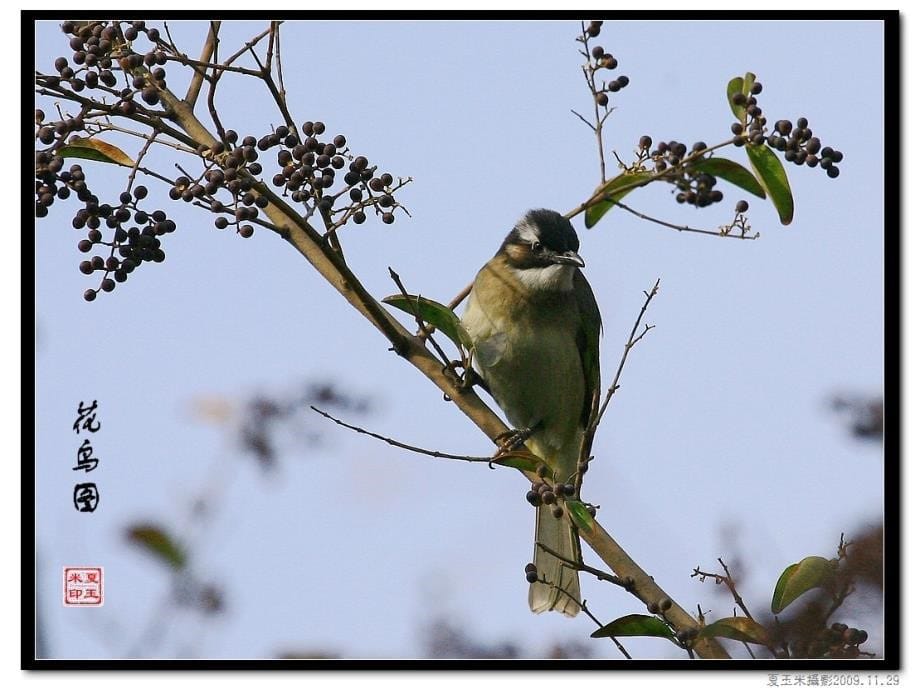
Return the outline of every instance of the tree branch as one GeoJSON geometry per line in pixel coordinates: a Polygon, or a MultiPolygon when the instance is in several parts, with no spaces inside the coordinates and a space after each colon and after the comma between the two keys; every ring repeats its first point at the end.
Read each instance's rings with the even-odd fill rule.
{"type": "Polygon", "coordinates": [[[183,63],[191,66],[194,72],[184,100],[190,107],[194,108],[196,102],[203,82],[205,77],[206,69],[198,66],[208,63],[214,55],[216,58],[216,49],[218,38],[218,34],[221,23],[220,21],[211,21],[209,24],[209,30],[201,52],[200,61],[194,63],[190,60],[183,60],[183,63]]]}

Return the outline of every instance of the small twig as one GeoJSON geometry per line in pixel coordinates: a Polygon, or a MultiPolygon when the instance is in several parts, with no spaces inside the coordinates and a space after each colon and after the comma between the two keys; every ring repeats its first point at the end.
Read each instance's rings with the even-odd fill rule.
{"type": "MultiPolygon", "coordinates": [[[[548,580],[543,576],[536,581],[551,587],[566,596],[570,600],[575,602],[579,607],[599,628],[603,627],[603,623],[588,609],[586,600],[578,600],[564,588],[548,580]]],[[[627,651],[617,639],[612,635],[608,637],[624,656],[628,659],[632,658],[627,651]]],[[[544,546],[543,548],[549,552],[554,553],[544,546]]]]}
{"type": "Polygon", "coordinates": [[[585,118],[579,113],[573,109],[570,109],[570,113],[571,112],[583,122],[593,131],[595,131],[595,126],[593,125],[585,118]]]}
{"type": "Polygon", "coordinates": [[[606,182],[606,167],[603,132],[603,125],[612,110],[607,110],[601,118],[596,79],[596,72],[593,67],[588,49],[589,36],[584,20],[581,25],[582,36],[581,41],[584,47],[584,54],[588,62],[582,68],[585,79],[593,100],[595,124],[590,125],[595,135],[598,151],[600,168],[601,186],[606,182]]]}
{"type": "Polygon", "coordinates": [[[403,443],[390,438],[347,423],[312,405],[309,407],[315,412],[339,425],[361,434],[367,435],[393,446],[419,454],[442,459],[460,460],[473,463],[484,463],[491,464],[495,462],[496,458],[487,456],[476,456],[452,454],[422,448],[403,443]]]}
{"type": "MultiPolygon", "coordinates": [[[[736,605],[737,605],[749,620],[756,621],[754,617],[743,601],[741,596],[737,589],[736,584],[726,564],[720,556],[718,560],[725,574],[711,573],[703,571],[697,566],[691,574],[691,577],[699,577],[702,581],[710,577],[714,580],[716,585],[724,584],[730,592],[736,605]]],[[[756,657],[747,643],[743,643],[752,658],[756,657]]],[[[776,657],[776,652],[771,645],[765,645],[768,650],[776,657]]]]}
{"type": "Polygon", "coordinates": [[[448,302],[446,306],[452,310],[456,308],[470,293],[472,289],[472,283],[470,283],[462,290],[452,299],[448,302]]]}
{"type": "MultiPolygon", "coordinates": [[[[604,626],[599,619],[593,615],[587,607],[587,603],[585,600],[578,602],[581,609],[599,628],[604,626]]],[[[631,656],[625,648],[616,637],[611,635],[609,638],[622,654],[625,658],[629,659],[633,658],[631,656]]]]}
{"type": "MultiPolygon", "coordinates": [[[[225,68],[230,66],[234,62],[243,54],[249,51],[271,32],[271,27],[269,27],[244,44],[240,49],[225,60],[222,64],[225,68]]],[[[261,76],[261,72],[259,72],[257,76],[261,76]]]]}
{"type": "MultiPolygon", "coordinates": [[[[414,304],[412,298],[406,290],[398,274],[390,267],[388,267],[391,278],[397,286],[401,293],[408,301],[412,305],[414,304]]],[[[449,368],[451,361],[429,332],[427,339],[441,358],[442,362],[449,368]]],[[[417,310],[413,307],[413,315],[421,331],[426,332],[428,327],[417,310]]]]}
{"type": "Polygon", "coordinates": [[[753,620],[755,619],[744,603],[742,598],[735,585],[735,583],[725,562],[719,556],[718,560],[725,573],[725,577],[724,581],[732,595],[734,600],[746,616],[753,620]]]}
{"type": "MultiPolygon", "coordinates": [[[[144,139],[148,139],[149,135],[122,127],[109,122],[103,123],[86,121],[86,131],[92,133],[100,133],[104,131],[111,131],[125,134],[144,139]]],[[[163,140],[155,139],[153,143],[169,147],[185,153],[197,154],[197,151],[181,144],[163,140]]],[[[97,112],[89,112],[86,117],[103,116],[109,118],[109,113],[105,111],[99,111],[97,112]]],[[[159,134],[162,132],[155,132],[159,134]]]]}
{"type": "Polygon", "coordinates": [[[759,232],[753,235],[739,234],[733,234],[720,231],[695,228],[685,225],[678,225],[652,217],[635,210],[621,202],[614,202],[616,206],[621,208],[643,220],[649,221],[681,232],[688,232],[723,237],[729,237],[744,240],[753,240],[759,238],[759,232]]]}
{"type": "Polygon", "coordinates": [[[592,567],[582,562],[572,560],[558,553],[540,542],[536,542],[537,546],[548,553],[576,570],[588,573],[600,580],[609,582],[628,590],[630,589],[630,585],[619,577],[598,569],[592,567]]]}
{"type": "Polygon", "coordinates": [[[612,397],[619,387],[619,381],[628,355],[631,350],[654,326],[646,325],[640,335],[636,335],[640,323],[651,301],[659,291],[660,277],[655,283],[650,291],[644,292],[646,299],[639,313],[626,343],[612,383],[605,397],[591,426],[596,429],[606,411],[612,397]]]}
{"type": "MultiPolygon", "coordinates": [[[[641,334],[636,335],[640,323],[651,301],[658,292],[661,278],[658,278],[650,291],[644,292],[646,299],[638,315],[625,346],[613,381],[595,415],[589,420],[582,438],[579,454],[580,463],[589,461],[588,457],[597,429],[613,395],[619,387],[619,381],[629,352],[654,326],[646,325],[641,334]]],[[[580,490],[584,472],[578,472],[575,480],[576,495],[580,495],[580,490]]]]}
{"type": "Polygon", "coordinates": [[[276,71],[278,75],[279,91],[281,98],[286,104],[286,90],[284,84],[283,72],[281,58],[281,34],[280,27],[283,22],[279,21],[272,22],[276,28],[275,33],[276,49],[275,53],[276,71]]]}
{"type": "Polygon", "coordinates": [[[140,164],[147,153],[151,146],[157,139],[158,133],[154,130],[146,137],[146,141],[138,154],[130,172],[128,176],[126,191],[131,192],[136,175],[140,167],[140,164]]]}
{"type": "MultiPolygon", "coordinates": [[[[276,105],[292,135],[300,142],[300,137],[299,130],[291,114],[288,109],[286,101],[284,97],[278,90],[271,72],[271,64],[263,65],[255,51],[250,46],[249,51],[259,68],[262,79],[271,94],[276,105]]],[[[269,31],[272,38],[274,35],[275,22],[272,22],[272,26],[269,31]]],[[[269,58],[270,60],[272,47],[270,37],[269,52],[269,58]]]]}

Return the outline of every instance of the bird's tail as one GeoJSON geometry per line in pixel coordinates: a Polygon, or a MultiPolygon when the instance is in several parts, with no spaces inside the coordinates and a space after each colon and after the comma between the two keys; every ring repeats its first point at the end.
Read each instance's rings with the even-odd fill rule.
{"type": "Polygon", "coordinates": [[[569,616],[576,616],[581,610],[581,596],[577,570],[542,548],[541,544],[572,562],[580,562],[580,547],[577,535],[566,517],[557,518],[553,514],[553,505],[542,505],[537,508],[535,536],[534,559],[538,581],[531,584],[528,597],[531,610],[536,613],[554,610],[569,616]]]}
{"type": "MultiPolygon", "coordinates": [[[[531,610],[536,613],[554,610],[569,616],[575,616],[581,611],[581,596],[577,569],[572,567],[571,562],[581,562],[580,544],[577,532],[566,516],[556,517],[553,513],[555,506],[543,504],[537,508],[535,532],[534,561],[538,580],[530,585],[528,600],[531,610]],[[545,549],[541,545],[568,560],[568,564],[545,549]]],[[[554,452],[542,448],[535,438],[528,445],[534,453],[543,458],[554,471],[555,481],[570,482],[577,462],[580,445],[580,437],[568,447],[554,452]]]]}

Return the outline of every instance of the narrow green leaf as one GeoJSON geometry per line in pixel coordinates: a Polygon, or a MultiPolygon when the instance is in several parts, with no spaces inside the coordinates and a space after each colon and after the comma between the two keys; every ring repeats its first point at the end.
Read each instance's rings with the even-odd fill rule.
{"type": "Polygon", "coordinates": [[[745,617],[730,617],[718,620],[705,626],[698,631],[697,638],[721,637],[754,644],[769,645],[769,634],[765,628],[752,619],[745,617]]]}
{"type": "Polygon", "coordinates": [[[80,158],[121,165],[127,167],[134,167],[134,162],[130,157],[117,147],[100,140],[92,138],[78,138],[57,150],[56,154],[64,158],[80,158]]]}
{"type": "Polygon", "coordinates": [[[186,555],[182,548],[158,525],[142,523],[133,525],[127,529],[127,538],[132,542],[148,551],[154,556],[163,561],[171,567],[178,570],[183,568],[186,563],[186,555]]]}
{"type": "Polygon", "coordinates": [[[591,634],[592,638],[639,636],[661,637],[676,642],[674,635],[669,626],[659,618],[641,614],[629,614],[613,621],[603,626],[591,634]]]}
{"type": "Polygon", "coordinates": [[[771,609],[774,614],[778,613],[806,592],[823,585],[834,570],[834,562],[820,556],[811,556],[805,558],[801,561],[786,568],[777,581],[771,605],[771,609]]]}
{"type": "Polygon", "coordinates": [[[544,464],[540,458],[524,449],[517,449],[519,450],[510,451],[503,453],[495,458],[492,463],[534,473],[538,471],[540,465],[544,464]]]}
{"type": "Polygon", "coordinates": [[[594,530],[594,519],[588,511],[586,506],[580,501],[574,500],[567,500],[566,505],[570,514],[579,530],[589,533],[594,530]]]}
{"type": "Polygon", "coordinates": [[[771,149],[764,145],[757,146],[747,145],[745,147],[755,173],[777,210],[782,224],[787,225],[792,222],[794,210],[794,203],[790,185],[783,164],[771,149]]]}
{"type": "Polygon", "coordinates": [[[655,174],[647,171],[623,173],[603,184],[595,190],[595,196],[605,195],[603,199],[593,204],[585,210],[585,228],[591,228],[619,201],[631,191],[648,183],[655,174]]]}
{"type": "Polygon", "coordinates": [[[381,301],[411,315],[420,317],[423,321],[430,324],[440,331],[459,347],[471,348],[472,341],[456,314],[448,307],[437,302],[417,295],[405,296],[400,294],[386,297],[381,301]]]}
{"type": "Polygon", "coordinates": [[[766,193],[752,172],[743,166],[729,159],[711,157],[702,159],[693,165],[693,169],[708,173],[725,180],[760,198],[766,198],[766,193]]]}
{"type": "Polygon", "coordinates": [[[733,98],[736,93],[744,93],[744,80],[740,77],[735,77],[729,81],[726,89],[729,106],[737,119],[743,123],[746,117],[745,106],[733,103],[733,98]]]}

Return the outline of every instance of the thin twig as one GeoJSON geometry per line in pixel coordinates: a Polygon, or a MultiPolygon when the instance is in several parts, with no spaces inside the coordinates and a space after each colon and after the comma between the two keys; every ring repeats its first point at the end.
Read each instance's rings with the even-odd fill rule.
{"type": "Polygon", "coordinates": [[[619,387],[619,381],[628,355],[631,350],[654,326],[646,325],[641,334],[636,335],[639,325],[651,301],[659,291],[660,277],[655,283],[650,291],[645,292],[646,299],[639,313],[626,343],[612,383],[608,390],[595,418],[590,426],[596,429],[603,417],[613,395],[619,387]]]}
{"type": "Polygon", "coordinates": [[[537,546],[559,560],[565,563],[574,569],[591,574],[600,580],[609,582],[625,589],[630,589],[630,585],[622,579],[616,576],[601,570],[592,567],[582,562],[572,560],[558,553],[540,542],[536,542],[537,546]]]}
{"type": "MultiPolygon", "coordinates": [[[[588,609],[586,600],[581,600],[577,599],[565,589],[554,582],[549,581],[544,576],[535,581],[554,588],[579,606],[580,610],[584,612],[599,628],[603,627],[603,623],[588,609]]],[[[615,636],[611,635],[609,638],[624,656],[628,659],[632,658],[615,636]]]]}
{"type": "MultiPolygon", "coordinates": [[[[619,381],[629,352],[654,326],[646,326],[640,335],[636,335],[640,323],[651,301],[659,290],[660,278],[658,278],[650,291],[644,293],[646,298],[635,322],[625,346],[612,383],[607,392],[602,404],[595,408],[597,412],[589,420],[582,438],[579,454],[579,464],[586,463],[590,460],[589,455],[597,429],[613,395],[619,387],[619,381]]],[[[584,472],[577,472],[575,481],[576,495],[579,496],[584,472]]]]}
{"type": "Polygon", "coordinates": [[[458,460],[469,462],[493,464],[496,458],[485,456],[474,456],[453,454],[421,448],[400,442],[393,439],[347,423],[312,405],[309,407],[315,412],[339,425],[361,434],[367,435],[393,446],[416,453],[436,458],[458,460]]]}
{"type": "MultiPolygon", "coordinates": [[[[271,28],[269,27],[244,44],[238,51],[234,53],[222,63],[225,68],[229,66],[242,55],[248,51],[249,51],[271,32],[271,28]]],[[[261,72],[259,72],[259,76],[261,76],[261,72]]]]}
{"type": "Polygon", "coordinates": [[[152,131],[146,138],[146,141],[139,152],[128,176],[126,191],[130,193],[132,189],[136,175],[140,167],[140,164],[150,148],[152,144],[156,141],[158,134],[156,131],[152,131]]]}
{"type": "Polygon", "coordinates": [[[744,240],[753,240],[759,238],[760,232],[753,235],[739,234],[732,234],[728,232],[695,228],[685,225],[678,225],[652,217],[635,210],[621,202],[614,202],[616,206],[621,208],[643,220],[649,221],[681,232],[685,232],[702,234],[723,237],[729,237],[744,240]]]}
{"type": "Polygon", "coordinates": [[[276,25],[276,49],[275,54],[276,70],[278,77],[279,89],[279,93],[283,101],[286,103],[286,90],[284,84],[283,72],[281,58],[281,34],[280,27],[283,22],[281,21],[276,21],[272,23],[276,25]]]}
{"type": "MultiPolygon", "coordinates": [[[[428,327],[415,307],[411,296],[406,290],[398,274],[390,267],[388,268],[391,278],[397,286],[404,298],[406,298],[410,305],[413,305],[413,315],[421,331],[425,332],[428,327]]],[[[438,354],[445,365],[450,367],[451,361],[429,332],[427,338],[438,354]]]]}
{"type": "Polygon", "coordinates": [[[747,617],[753,620],[755,619],[744,603],[742,598],[735,585],[735,583],[725,562],[719,556],[718,560],[725,573],[725,583],[732,595],[735,602],[747,617]]]}
{"type": "Polygon", "coordinates": [[[470,293],[472,289],[472,283],[470,283],[462,290],[452,299],[448,302],[446,306],[452,310],[456,308],[470,293]]]}

